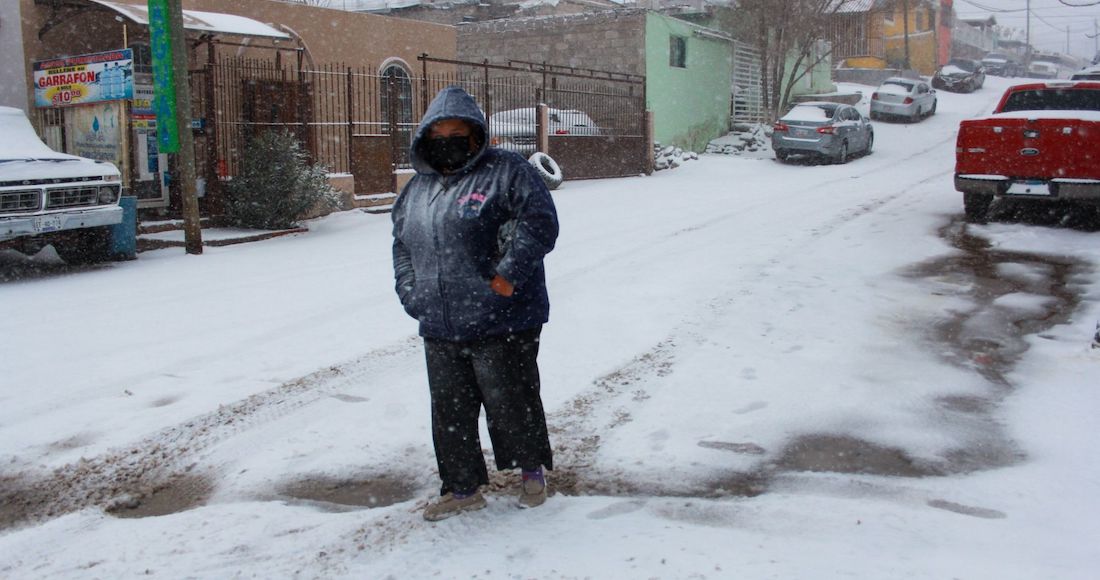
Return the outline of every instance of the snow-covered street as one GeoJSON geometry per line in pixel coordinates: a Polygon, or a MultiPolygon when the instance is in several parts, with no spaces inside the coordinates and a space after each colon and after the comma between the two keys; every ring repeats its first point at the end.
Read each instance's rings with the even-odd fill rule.
{"type": "Polygon", "coordinates": [[[939,93],[938,113],[918,124],[874,122],[875,150],[844,165],[782,164],[765,155],[707,155],[649,177],[567,182],[554,193],[562,233],[546,264],[552,311],[541,346],[542,389],[556,455],[549,502],[535,511],[514,509],[514,474],[496,474],[487,509],[434,524],[421,519],[423,504],[437,492],[422,344],[393,292],[390,216],[348,211],[311,221],[309,233],[213,249],[196,258],[173,248],[142,253],[138,260],[75,270],[54,267],[0,283],[6,314],[0,390],[0,578],[121,578],[148,575],[172,578],[901,578],[1088,579],[1100,568],[1100,469],[1097,465],[1100,351],[1090,347],[1100,315],[1100,248],[1096,232],[1010,222],[966,226],[952,180],[957,122],[989,111],[1010,81],[991,76],[974,94],[939,93]]]}

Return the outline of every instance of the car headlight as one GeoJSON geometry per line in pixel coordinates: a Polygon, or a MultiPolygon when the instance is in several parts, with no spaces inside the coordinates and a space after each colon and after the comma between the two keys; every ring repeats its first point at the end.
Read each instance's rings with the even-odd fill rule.
{"type": "Polygon", "coordinates": [[[119,175],[107,175],[103,177],[103,181],[108,183],[121,181],[121,176],[119,175]]]}
{"type": "Polygon", "coordinates": [[[118,198],[118,189],[113,187],[104,186],[99,188],[98,197],[100,204],[111,204],[116,202],[118,198]]]}

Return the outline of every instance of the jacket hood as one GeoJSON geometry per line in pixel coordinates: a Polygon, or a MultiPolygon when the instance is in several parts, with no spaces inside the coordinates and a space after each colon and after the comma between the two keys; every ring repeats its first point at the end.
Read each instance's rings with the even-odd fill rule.
{"type": "Polygon", "coordinates": [[[429,126],[438,121],[448,119],[461,119],[473,125],[475,138],[479,139],[479,147],[476,153],[458,173],[467,172],[484,153],[488,146],[487,123],[483,113],[472,96],[459,86],[451,86],[441,90],[429,105],[411,143],[410,158],[413,168],[420,173],[438,173],[438,171],[429,165],[420,154],[420,147],[423,140],[427,139],[429,126]]]}

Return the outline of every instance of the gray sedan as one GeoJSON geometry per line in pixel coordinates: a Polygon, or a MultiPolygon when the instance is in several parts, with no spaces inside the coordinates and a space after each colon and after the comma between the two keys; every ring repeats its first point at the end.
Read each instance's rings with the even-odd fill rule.
{"type": "Polygon", "coordinates": [[[903,118],[913,122],[918,121],[924,117],[933,115],[937,107],[937,98],[935,90],[931,88],[927,82],[919,80],[891,77],[882,82],[872,95],[870,106],[870,115],[873,120],[888,116],[903,118]]]}
{"type": "Polygon", "coordinates": [[[786,161],[790,156],[798,154],[823,156],[835,163],[846,163],[852,153],[870,154],[874,138],[872,124],[853,106],[830,102],[807,102],[796,105],[773,126],[772,146],[778,161],[786,161]]]}

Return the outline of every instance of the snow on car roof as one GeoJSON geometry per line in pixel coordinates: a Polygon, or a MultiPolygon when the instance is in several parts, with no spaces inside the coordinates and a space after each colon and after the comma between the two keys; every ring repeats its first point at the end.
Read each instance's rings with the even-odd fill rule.
{"type": "Polygon", "coordinates": [[[877,92],[888,94],[904,95],[909,94],[915,85],[915,83],[898,80],[886,80],[878,87],[877,92]]]}
{"type": "Polygon", "coordinates": [[[955,74],[962,73],[966,74],[970,72],[954,65],[948,65],[943,66],[940,73],[945,74],[955,74]]]}
{"type": "Polygon", "coordinates": [[[81,159],[78,157],[54,151],[45,145],[37,135],[23,111],[19,109],[10,107],[0,107],[0,135],[4,136],[0,143],[0,161],[19,159],[81,159]]]}
{"type": "Polygon", "coordinates": [[[789,121],[819,121],[831,119],[834,112],[837,106],[835,103],[823,102],[809,102],[796,105],[781,119],[789,121]]]}

